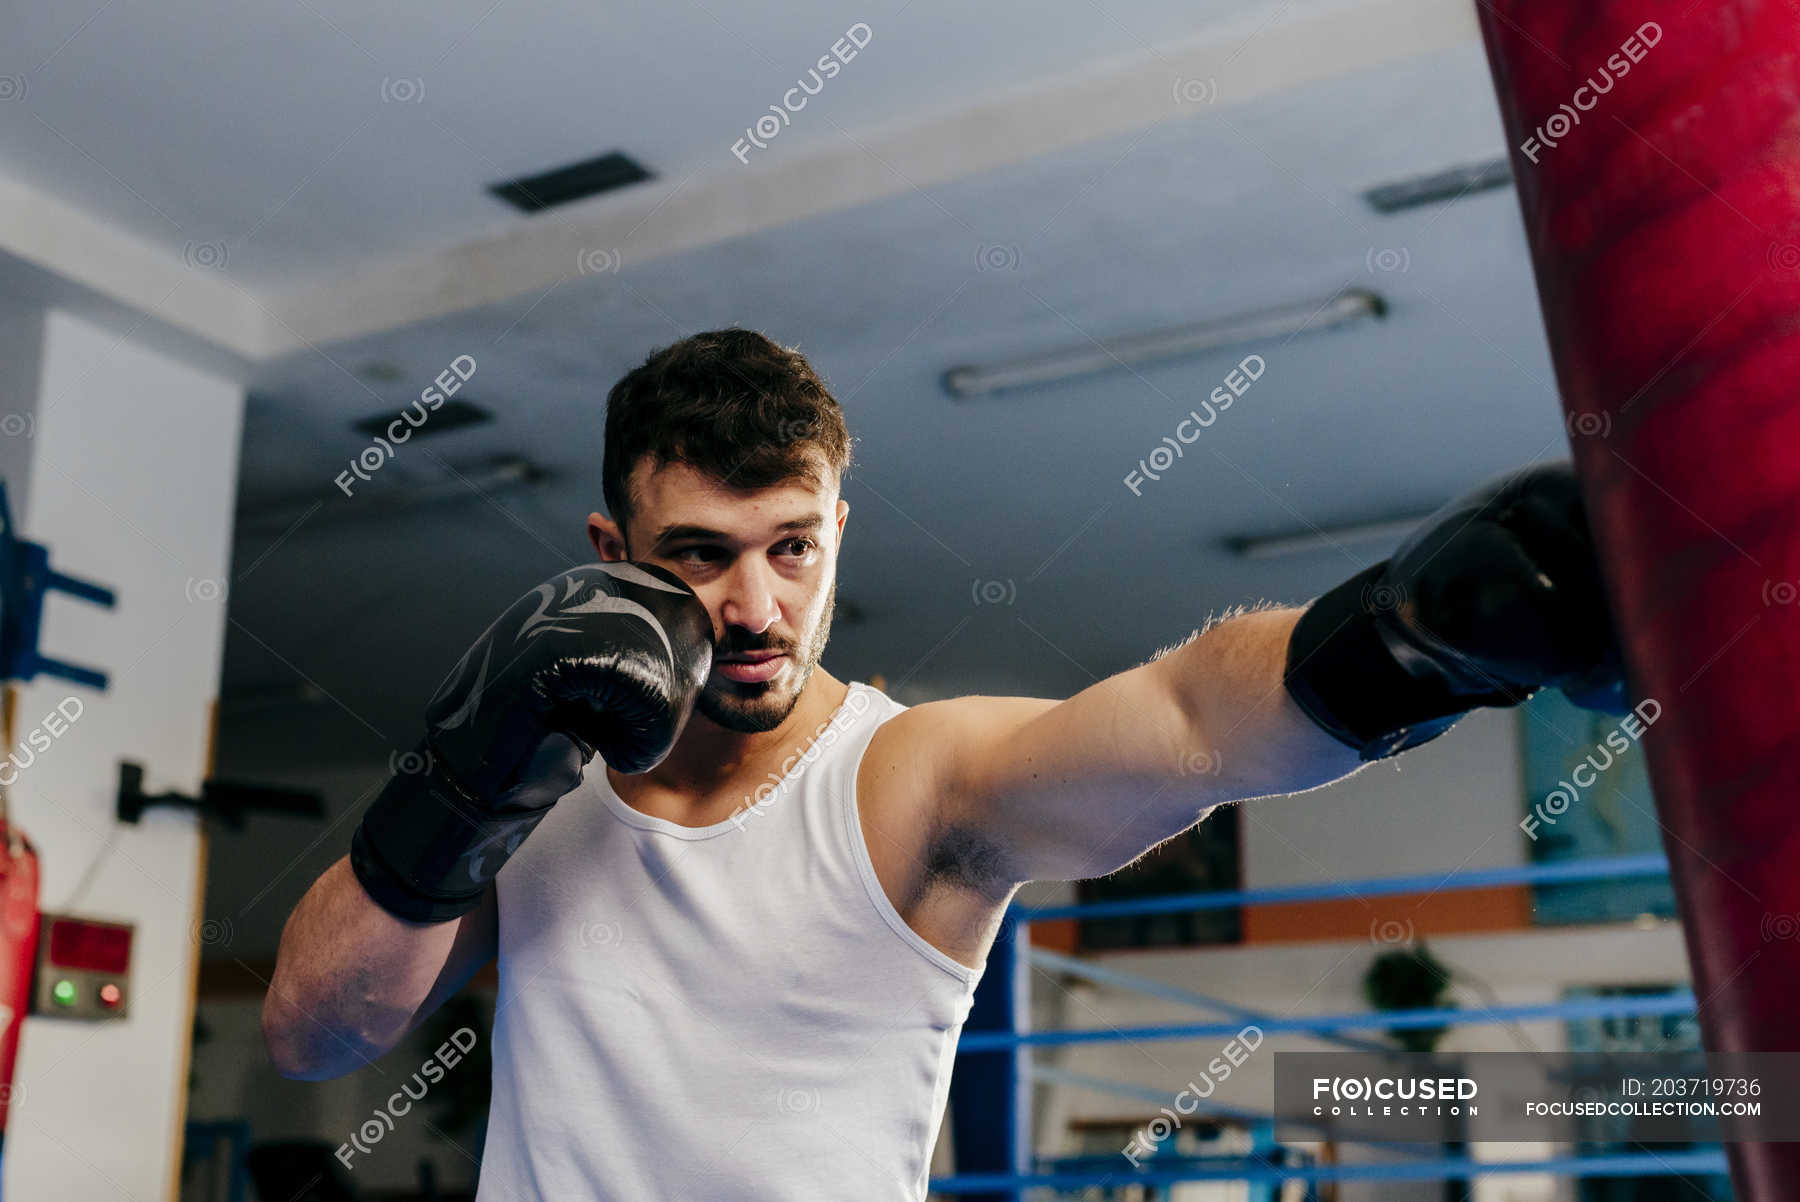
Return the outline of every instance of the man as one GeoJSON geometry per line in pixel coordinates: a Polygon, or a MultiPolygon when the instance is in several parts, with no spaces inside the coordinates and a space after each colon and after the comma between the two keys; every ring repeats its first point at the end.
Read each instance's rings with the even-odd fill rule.
{"type": "Polygon", "coordinates": [[[609,394],[602,482],[609,513],[587,519],[599,563],[562,574],[520,599],[470,649],[428,706],[422,772],[394,777],[366,813],[349,855],[323,874],[289,918],[263,1017],[273,1062],[289,1077],[328,1078],[372,1062],[497,955],[493,1098],[479,1199],[921,1199],[958,1034],[1005,905],[1025,880],[1095,878],[1125,865],[1227,801],[1312,788],[1435,736],[1473,706],[1514,704],[1551,682],[1587,699],[1617,702],[1623,682],[1578,492],[1566,467],[1538,468],[1489,487],[1440,513],[1393,556],[1307,606],[1244,612],[1065,701],[971,696],[906,707],[822,668],[848,509],[838,492],[852,449],[839,407],[802,356],[748,330],[702,332],[653,354],[609,394]],[[1219,771],[1190,773],[1197,752],[1219,771]]]}

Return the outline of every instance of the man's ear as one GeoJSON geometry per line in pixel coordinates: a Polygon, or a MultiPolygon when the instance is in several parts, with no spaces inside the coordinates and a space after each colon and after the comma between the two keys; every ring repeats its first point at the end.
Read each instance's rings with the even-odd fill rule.
{"type": "Polygon", "coordinates": [[[621,528],[613,520],[598,512],[591,512],[587,520],[587,534],[601,562],[623,561],[627,558],[626,545],[621,528]]]}
{"type": "Polygon", "coordinates": [[[848,502],[840,498],[836,504],[836,523],[838,535],[838,539],[841,544],[843,530],[849,510],[848,502]]]}

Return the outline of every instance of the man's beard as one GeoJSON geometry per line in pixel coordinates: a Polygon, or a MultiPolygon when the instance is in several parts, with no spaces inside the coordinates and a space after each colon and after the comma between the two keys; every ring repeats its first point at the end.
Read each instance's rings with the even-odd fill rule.
{"type": "Polygon", "coordinates": [[[775,729],[790,715],[823,654],[834,614],[836,585],[834,577],[811,641],[803,648],[785,646],[768,635],[733,637],[743,632],[728,628],[726,642],[715,647],[715,657],[769,650],[784,651],[791,655],[792,670],[783,674],[784,683],[742,683],[716,676],[709,678],[696,703],[697,710],[708,719],[726,729],[741,733],[760,733],[775,729]]]}

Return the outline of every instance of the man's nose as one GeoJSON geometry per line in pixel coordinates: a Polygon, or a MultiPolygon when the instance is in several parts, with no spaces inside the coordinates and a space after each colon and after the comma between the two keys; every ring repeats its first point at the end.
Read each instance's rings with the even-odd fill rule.
{"type": "Polygon", "coordinates": [[[725,625],[741,627],[757,635],[763,634],[778,620],[780,610],[774,594],[772,574],[767,567],[753,563],[745,563],[738,566],[732,573],[721,609],[721,619],[725,625]]]}

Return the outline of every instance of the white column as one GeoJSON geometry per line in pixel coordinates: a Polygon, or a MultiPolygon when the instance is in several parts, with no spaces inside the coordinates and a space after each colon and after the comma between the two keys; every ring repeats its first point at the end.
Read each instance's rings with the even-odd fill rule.
{"type": "Polygon", "coordinates": [[[44,678],[20,687],[15,739],[70,695],[81,699],[82,715],[17,778],[11,792],[13,816],[38,848],[42,867],[42,906],[135,923],[129,1018],[96,1024],[36,1017],[26,1019],[5,1146],[4,1197],[70,1202],[175,1199],[194,993],[205,848],[192,813],[154,810],[137,826],[121,826],[113,816],[120,759],[143,764],[146,791],[196,793],[208,770],[211,716],[220,674],[243,396],[240,386],[123,339],[67,312],[46,313],[28,447],[27,495],[14,501],[26,538],[49,545],[56,568],[115,589],[119,603],[112,611],[53,596],[45,608],[44,652],[105,670],[112,678],[104,694],[44,678]],[[79,898],[71,895],[91,866],[94,870],[79,898]]]}

